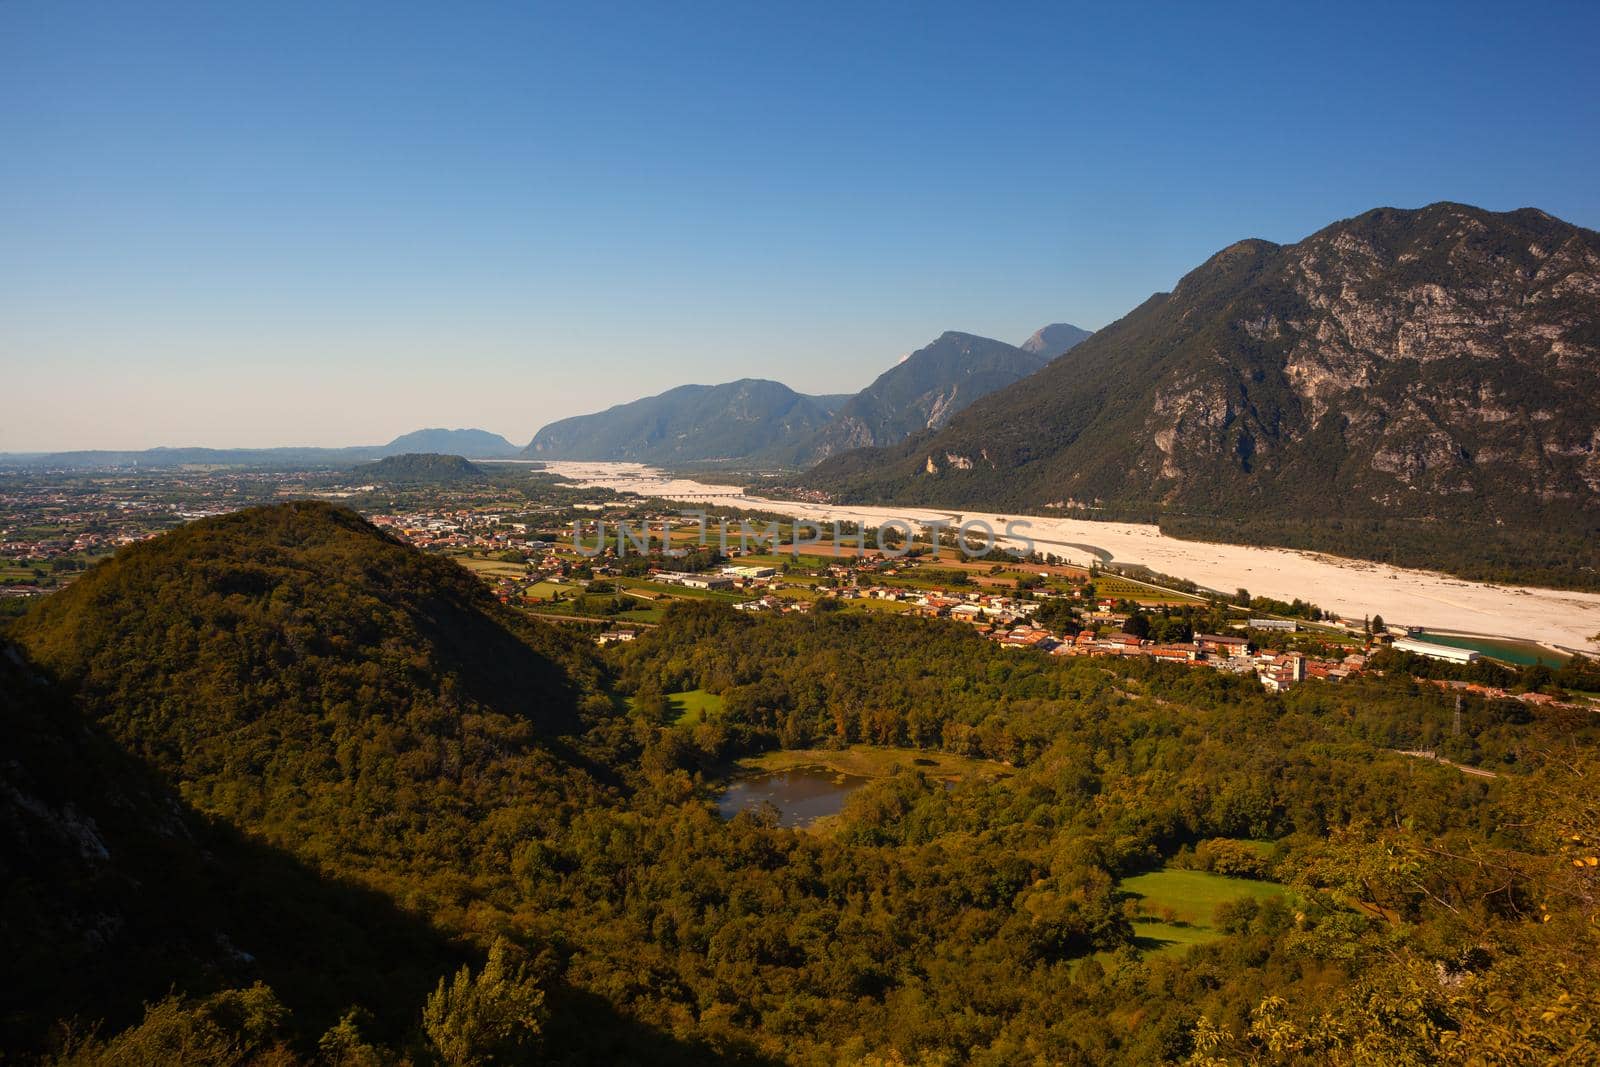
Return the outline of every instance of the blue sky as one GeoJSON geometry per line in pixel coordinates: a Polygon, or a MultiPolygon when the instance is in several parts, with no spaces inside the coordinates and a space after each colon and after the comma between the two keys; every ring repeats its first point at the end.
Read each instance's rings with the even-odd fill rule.
{"type": "Polygon", "coordinates": [[[92,4],[0,1],[0,449],[371,443],[423,425],[480,425],[523,444],[543,422],[682,384],[761,375],[816,393],[852,391],[947,328],[1019,341],[1048,321],[1104,326],[1229,242],[1251,235],[1286,242],[1374,206],[1458,200],[1500,210],[1532,205],[1582,225],[1600,228],[1600,9],[1593,5],[1149,5],[1005,5],[92,4]]]}

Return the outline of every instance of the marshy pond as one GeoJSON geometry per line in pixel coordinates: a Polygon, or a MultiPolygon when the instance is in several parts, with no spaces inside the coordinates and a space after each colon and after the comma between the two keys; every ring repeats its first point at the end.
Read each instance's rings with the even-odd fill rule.
{"type": "Polygon", "coordinates": [[[724,818],[731,818],[742,811],[759,809],[770,803],[777,811],[779,825],[786,827],[804,827],[819,818],[840,813],[848,795],[871,780],[863,776],[848,774],[821,767],[800,767],[754,774],[732,780],[718,799],[719,810],[724,818]]]}

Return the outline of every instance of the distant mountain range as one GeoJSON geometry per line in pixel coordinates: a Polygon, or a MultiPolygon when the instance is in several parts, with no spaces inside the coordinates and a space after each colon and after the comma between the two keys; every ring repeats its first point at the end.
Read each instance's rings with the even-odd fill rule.
{"type": "Polygon", "coordinates": [[[1035,372],[1089,334],[1064,323],[1037,332],[1026,349],[988,338],[952,331],[904,358],[856,395],[807,397],[773,381],[748,379],[716,386],[684,386],[596,413],[565,419],[542,428],[522,454],[528,458],[684,463],[715,461],[751,461],[783,466],[806,466],[841,451],[864,446],[892,444],[918,432],[938,428],[978,398],[1035,372]]]}
{"type": "Polygon", "coordinates": [[[1091,335],[1071,324],[1053,324],[1038,331],[1020,346],[953,330],[897,362],[857,394],[806,395],[773,380],[746,379],[715,385],[686,385],[590,414],[571,417],[545,425],[521,451],[504,437],[479,429],[425,428],[405,434],[384,445],[325,448],[296,447],[263,449],[160,448],[132,451],[95,450],[36,454],[0,454],[0,464],[86,468],[120,466],[176,467],[193,465],[345,468],[395,455],[435,454],[484,459],[520,456],[531,459],[629,461],[663,464],[757,464],[799,469],[853,448],[892,445],[911,435],[938,429],[980,397],[1029,376],[1091,335]]]}
{"type": "Polygon", "coordinates": [[[805,482],[851,501],[1156,517],[1166,521],[1228,520],[1228,540],[1264,529],[1266,539],[1380,556],[1398,542],[1466,541],[1463,552],[1484,551],[1484,540],[1461,525],[1520,532],[1503,547],[1520,565],[1570,567],[1600,578],[1600,235],[1529,208],[1504,214],[1442,202],[1420,210],[1379,209],[1332,225],[1293,245],[1246,239],[1223,250],[1179,281],[1033,376],[978,400],[934,435],[835,456],[808,473],[805,482]]]}
{"type": "Polygon", "coordinates": [[[514,457],[519,450],[504,437],[479,429],[422,429],[397,437],[386,445],[356,446],[340,448],[292,447],[257,449],[224,449],[193,447],[160,447],[142,450],[86,450],[51,453],[0,453],[0,464],[78,468],[115,467],[144,467],[163,468],[200,465],[262,467],[267,468],[319,467],[340,468],[406,453],[443,453],[476,458],[514,457]]]}

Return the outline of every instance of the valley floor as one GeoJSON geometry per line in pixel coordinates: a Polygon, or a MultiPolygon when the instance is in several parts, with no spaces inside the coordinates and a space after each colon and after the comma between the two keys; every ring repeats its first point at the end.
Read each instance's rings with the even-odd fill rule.
{"type": "MultiPolygon", "coordinates": [[[[1255,595],[1287,600],[1301,597],[1342,616],[1382,615],[1389,623],[1535,640],[1570,650],[1600,651],[1600,594],[1483,584],[1436,573],[1294,550],[1184,541],[1163,534],[1153,525],[1034,516],[964,512],[961,520],[985,519],[998,533],[1008,520],[1028,521],[1036,549],[1080,563],[1106,562],[1143,566],[1224,592],[1246,587],[1255,595]]],[[[755,509],[823,522],[837,520],[876,525],[892,518],[920,521],[952,518],[956,513],[928,509],[819,504],[769,499],[745,494],[740,487],[675,478],[636,463],[548,462],[546,468],[583,486],[596,486],[700,504],[755,509]]]]}

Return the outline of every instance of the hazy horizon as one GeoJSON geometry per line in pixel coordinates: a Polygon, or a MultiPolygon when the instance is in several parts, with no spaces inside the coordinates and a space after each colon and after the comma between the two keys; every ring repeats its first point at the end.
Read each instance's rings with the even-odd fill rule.
{"type": "Polygon", "coordinates": [[[850,393],[947,329],[1018,342],[1051,321],[1102,328],[1228,244],[1252,236],[1285,243],[1372,208],[1455,200],[1499,211],[1532,206],[1591,229],[1600,224],[1600,71],[1589,57],[1600,15],[1578,7],[1534,17],[1484,4],[1423,11],[1357,5],[1325,11],[1163,9],[1134,33],[1119,12],[985,11],[951,5],[832,14],[729,7],[688,12],[626,5],[595,14],[502,5],[461,13],[398,3],[375,15],[297,3],[256,10],[170,3],[126,8],[19,2],[0,11],[0,365],[0,451],[373,445],[422,427],[479,427],[523,446],[543,424],[694,382],[770,377],[806,393],[850,393]]]}

